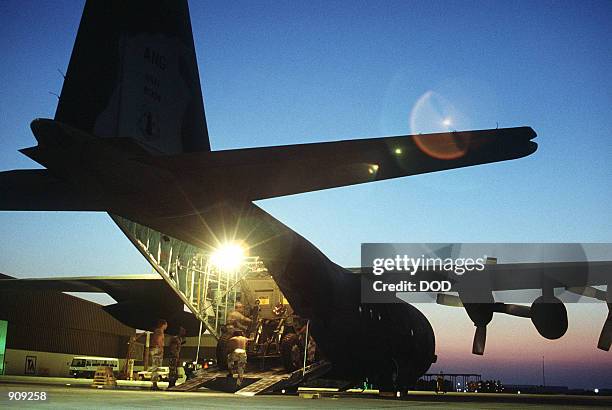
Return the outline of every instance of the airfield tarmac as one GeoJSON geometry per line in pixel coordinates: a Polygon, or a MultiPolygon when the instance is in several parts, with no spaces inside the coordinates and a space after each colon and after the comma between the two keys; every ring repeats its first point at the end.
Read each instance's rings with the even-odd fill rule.
{"type": "Polygon", "coordinates": [[[186,409],[197,408],[234,409],[238,408],[261,409],[293,409],[310,408],[333,409],[421,408],[425,409],[470,408],[504,409],[515,408],[570,408],[575,409],[586,408],[612,408],[612,397],[552,396],[498,394],[472,394],[466,393],[437,395],[431,392],[417,392],[402,400],[350,395],[325,396],[318,399],[308,399],[293,395],[266,395],[251,397],[243,397],[232,394],[203,390],[193,393],[118,389],[96,389],[87,387],[0,383],[0,407],[21,408],[59,408],[66,409],[103,408],[107,409],[122,408],[177,408],[186,409]],[[16,391],[25,392],[30,391],[47,392],[47,401],[10,401],[7,393],[16,391]]]}

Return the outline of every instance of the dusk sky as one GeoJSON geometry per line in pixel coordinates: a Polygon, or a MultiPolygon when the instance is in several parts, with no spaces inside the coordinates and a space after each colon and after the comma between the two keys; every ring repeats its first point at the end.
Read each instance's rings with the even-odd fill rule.
{"type": "MultiPolygon", "coordinates": [[[[190,8],[210,138],[214,150],[454,130],[481,129],[529,125],[538,133],[539,151],[524,159],[261,201],[257,204],[305,237],[343,266],[359,266],[361,242],[612,242],[612,136],[612,1],[548,2],[378,1],[366,2],[193,2],[190,8]]],[[[547,384],[586,387],[612,387],[612,353],[596,349],[597,339],[607,312],[604,304],[568,305],[569,331],[562,339],[551,342],[541,338],[528,320],[497,315],[490,326],[484,358],[470,354],[474,327],[463,310],[433,305],[418,305],[435,327],[439,362],[431,370],[476,373],[508,383],[540,384],[541,362],[545,355],[547,384]]],[[[81,1],[4,1],[0,3],[0,82],[0,171],[39,167],[16,150],[37,144],[28,126],[35,117],[52,118],[68,63],[83,6],[81,1]]],[[[19,277],[75,276],[150,273],[152,269],[104,213],[0,212],[0,272],[19,277]]]]}

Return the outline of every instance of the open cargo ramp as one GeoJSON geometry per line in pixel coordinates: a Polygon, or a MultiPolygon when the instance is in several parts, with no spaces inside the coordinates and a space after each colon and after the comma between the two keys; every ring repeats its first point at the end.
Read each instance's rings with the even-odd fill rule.
{"type": "MultiPolygon", "coordinates": [[[[321,360],[303,368],[294,371],[290,373],[282,371],[253,371],[245,372],[244,377],[244,381],[255,380],[238,391],[234,393],[243,396],[252,396],[285,388],[295,386],[309,379],[319,377],[328,372],[331,368],[331,364],[325,360],[321,360]]],[[[221,371],[216,368],[203,370],[198,372],[197,376],[180,385],[167,389],[171,391],[195,391],[201,387],[210,387],[218,378],[227,378],[227,371],[221,371]]]]}

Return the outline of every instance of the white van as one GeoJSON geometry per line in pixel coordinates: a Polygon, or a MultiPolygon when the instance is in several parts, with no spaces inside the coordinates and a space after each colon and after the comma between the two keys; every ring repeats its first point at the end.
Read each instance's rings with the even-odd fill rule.
{"type": "Polygon", "coordinates": [[[111,358],[88,356],[75,356],[72,360],[69,369],[69,374],[75,378],[93,378],[98,367],[112,367],[114,375],[117,375],[119,371],[119,360],[116,358],[111,358]]]}
{"type": "MultiPolygon", "coordinates": [[[[166,366],[162,366],[158,368],[159,381],[168,381],[169,376],[170,368],[166,366]]],[[[151,380],[152,373],[150,370],[144,371],[145,370],[137,372],[138,380],[144,381],[147,380],[151,380]]]]}

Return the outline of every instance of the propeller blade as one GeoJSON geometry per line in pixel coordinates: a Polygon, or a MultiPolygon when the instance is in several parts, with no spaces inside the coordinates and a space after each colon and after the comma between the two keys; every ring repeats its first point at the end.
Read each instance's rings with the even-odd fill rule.
{"type": "Polygon", "coordinates": [[[605,351],[609,351],[611,347],[612,343],[612,303],[608,303],[608,310],[609,310],[607,318],[603,326],[598,343],[598,348],[605,351]]]}
{"type": "Polygon", "coordinates": [[[439,293],[438,293],[436,297],[436,303],[442,305],[454,307],[463,307],[463,304],[461,300],[458,296],[449,294],[439,293]]]}
{"type": "Polygon", "coordinates": [[[607,292],[596,288],[588,286],[590,287],[566,287],[566,290],[570,292],[588,297],[596,299],[603,301],[606,301],[607,296],[607,292]]]}
{"type": "Polygon", "coordinates": [[[513,304],[503,304],[502,308],[500,312],[503,313],[514,316],[521,317],[529,318],[531,309],[530,306],[521,305],[513,304]]]}
{"type": "Polygon", "coordinates": [[[477,326],[474,336],[472,353],[478,355],[483,355],[485,348],[486,340],[487,326],[477,326]]]}

